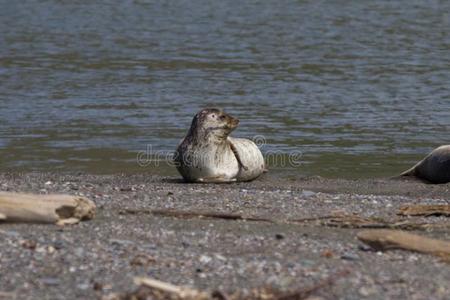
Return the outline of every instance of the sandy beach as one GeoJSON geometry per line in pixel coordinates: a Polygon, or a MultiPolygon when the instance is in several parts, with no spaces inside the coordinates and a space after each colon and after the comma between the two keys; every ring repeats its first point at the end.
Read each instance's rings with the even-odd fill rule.
{"type": "Polygon", "coordinates": [[[15,224],[0,224],[0,299],[102,299],[113,295],[122,296],[136,289],[132,279],[137,276],[145,276],[180,285],[209,290],[219,290],[225,293],[247,292],[251,289],[264,286],[286,291],[312,287],[330,278],[332,282],[311,292],[310,299],[382,299],[391,298],[414,299],[446,299],[450,293],[450,266],[434,256],[399,250],[382,252],[374,251],[356,239],[356,234],[363,229],[323,221],[325,216],[355,214],[360,217],[381,219],[388,222],[406,221],[440,225],[418,228],[411,232],[450,241],[449,219],[441,216],[421,217],[398,217],[398,208],[408,204],[449,204],[449,185],[429,185],[415,181],[393,180],[335,180],[313,177],[291,180],[272,177],[268,174],[255,182],[217,185],[185,184],[175,177],[160,177],[141,175],[101,175],[33,173],[19,174],[0,174],[0,190],[41,193],[64,193],[87,196],[97,204],[97,216],[93,220],[70,226],[15,224]],[[204,212],[238,215],[249,220],[154,215],[153,210],[188,212],[204,212]]]}

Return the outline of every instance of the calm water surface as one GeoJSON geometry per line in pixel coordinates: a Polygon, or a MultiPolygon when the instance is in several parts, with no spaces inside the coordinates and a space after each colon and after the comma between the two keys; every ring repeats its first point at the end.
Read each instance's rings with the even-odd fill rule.
{"type": "Polygon", "coordinates": [[[330,177],[378,177],[396,174],[436,146],[450,143],[450,1],[173,1],[12,1],[0,0],[0,165],[2,170],[78,171],[101,173],[124,172],[149,172],[159,174],[175,174],[174,169],[163,164],[140,167],[136,161],[136,154],[151,147],[152,152],[171,152],[186,131],[195,112],[205,106],[220,106],[242,120],[234,135],[247,137],[263,136],[266,142],[262,151],[284,155],[301,152],[302,166],[283,167],[272,161],[272,172],[302,176],[314,174],[330,177]]]}

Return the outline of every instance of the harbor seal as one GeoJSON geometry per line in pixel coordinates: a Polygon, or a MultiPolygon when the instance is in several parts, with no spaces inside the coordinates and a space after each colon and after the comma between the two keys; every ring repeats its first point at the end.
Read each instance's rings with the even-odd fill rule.
{"type": "Polygon", "coordinates": [[[250,181],[260,176],[265,170],[265,164],[263,156],[256,144],[251,140],[240,138],[233,138],[228,135],[238,126],[239,120],[223,112],[222,110],[214,108],[206,108],[197,113],[193,119],[191,126],[185,138],[181,141],[176,150],[174,156],[174,162],[179,172],[186,182],[221,183],[241,181],[250,181]]]}
{"type": "Polygon", "coordinates": [[[432,183],[446,183],[450,182],[450,145],[444,145],[437,148],[430,153],[422,160],[410,169],[400,174],[400,176],[412,176],[426,181],[432,183]]]}

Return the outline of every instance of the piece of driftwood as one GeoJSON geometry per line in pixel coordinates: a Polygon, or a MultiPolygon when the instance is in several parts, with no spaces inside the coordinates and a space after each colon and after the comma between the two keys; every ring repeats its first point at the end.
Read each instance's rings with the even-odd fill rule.
{"type": "Polygon", "coordinates": [[[399,215],[406,216],[446,216],[450,217],[450,205],[446,204],[441,204],[443,205],[410,205],[404,206],[400,208],[397,214],[399,215]]]}
{"type": "Polygon", "coordinates": [[[349,228],[385,228],[390,224],[382,219],[376,218],[367,218],[359,216],[355,214],[342,214],[338,213],[340,214],[335,214],[315,217],[311,217],[303,219],[292,219],[288,222],[298,223],[313,222],[319,222],[320,225],[332,227],[349,228]]]}
{"type": "Polygon", "coordinates": [[[357,233],[357,238],[376,250],[382,251],[392,249],[400,249],[423,253],[438,256],[446,260],[450,259],[450,241],[447,241],[430,238],[402,231],[394,230],[368,230],[357,233]]]}
{"type": "Polygon", "coordinates": [[[141,210],[131,209],[125,209],[118,212],[121,214],[133,214],[137,215],[140,214],[148,214],[167,217],[171,217],[184,219],[205,218],[231,220],[255,221],[268,222],[274,222],[273,220],[261,217],[244,216],[239,214],[230,213],[222,212],[198,211],[185,211],[170,209],[141,210]]]}
{"type": "Polygon", "coordinates": [[[322,216],[312,217],[300,219],[289,219],[288,222],[295,223],[309,223],[313,222],[317,223],[322,226],[344,228],[375,228],[379,229],[384,228],[393,229],[414,230],[425,229],[429,227],[438,226],[438,224],[420,223],[412,222],[408,220],[396,220],[388,221],[381,218],[371,217],[362,217],[358,215],[354,214],[340,214],[334,214],[322,216]]]}
{"type": "Polygon", "coordinates": [[[95,203],[85,197],[66,195],[46,195],[28,194],[4,192],[0,192],[0,221],[7,222],[23,222],[46,223],[55,223],[60,225],[77,223],[81,220],[85,220],[92,219],[95,215],[95,203]]]}
{"type": "Polygon", "coordinates": [[[188,287],[184,287],[178,286],[165,282],[153,279],[151,278],[137,277],[134,279],[134,283],[139,286],[143,286],[163,292],[175,296],[180,299],[194,300],[198,299],[199,300],[203,300],[211,299],[210,293],[205,292],[194,289],[188,287]]]}

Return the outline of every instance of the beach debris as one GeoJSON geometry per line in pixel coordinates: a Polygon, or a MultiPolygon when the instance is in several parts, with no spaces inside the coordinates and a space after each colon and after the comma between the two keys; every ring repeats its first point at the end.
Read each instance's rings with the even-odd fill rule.
{"type": "Polygon", "coordinates": [[[383,228],[394,229],[413,230],[424,229],[430,227],[439,226],[440,224],[419,223],[408,220],[398,220],[388,221],[381,218],[373,217],[364,217],[354,214],[337,213],[335,214],[298,219],[289,219],[288,222],[295,223],[308,223],[315,222],[322,226],[344,228],[376,228],[380,229],[383,228]]]}
{"type": "Polygon", "coordinates": [[[95,203],[85,197],[66,195],[48,195],[28,194],[5,192],[0,192],[0,221],[5,222],[22,222],[45,223],[54,223],[60,225],[75,224],[82,220],[87,220],[92,219],[95,215],[95,203]]]}
{"type": "MultiPolygon", "coordinates": [[[[284,220],[266,218],[258,216],[249,216],[233,213],[206,211],[189,211],[170,209],[157,209],[153,210],[133,209],[124,209],[118,212],[123,215],[125,214],[138,215],[142,214],[185,219],[203,218],[228,220],[233,221],[250,221],[261,222],[297,224],[307,224],[314,223],[321,226],[344,228],[367,228],[413,230],[423,230],[432,227],[449,227],[450,224],[431,223],[411,221],[411,220],[400,219],[388,221],[377,217],[363,217],[356,214],[336,213],[328,215],[317,216],[305,218],[297,218],[284,220]]],[[[276,236],[277,239],[282,239],[282,236],[276,236]]]]}
{"type": "Polygon", "coordinates": [[[293,289],[289,291],[281,291],[270,286],[264,286],[251,289],[239,290],[229,294],[217,290],[213,291],[208,291],[200,290],[189,287],[176,285],[166,282],[146,277],[137,277],[133,280],[138,287],[134,292],[123,294],[112,294],[104,296],[101,300],[161,299],[192,300],[255,300],[289,300],[306,299],[316,292],[332,285],[337,281],[345,277],[351,273],[348,269],[343,269],[321,280],[315,284],[305,288],[293,289]]]}
{"type": "Polygon", "coordinates": [[[444,259],[450,262],[450,241],[447,241],[430,238],[398,230],[385,230],[370,230],[362,231],[357,234],[357,238],[364,243],[370,246],[375,250],[382,251],[393,249],[399,249],[434,255],[444,259]]]}
{"type": "Polygon", "coordinates": [[[244,216],[239,214],[230,213],[222,212],[200,211],[185,211],[170,209],[164,209],[146,210],[128,209],[124,209],[119,212],[121,214],[131,214],[135,215],[144,214],[148,214],[167,217],[172,217],[184,219],[203,218],[219,219],[232,220],[255,221],[268,222],[275,222],[273,220],[261,217],[244,216]]]}
{"type": "Polygon", "coordinates": [[[212,299],[211,294],[207,292],[202,291],[188,287],[174,285],[170,283],[165,282],[150,278],[137,277],[134,279],[134,283],[139,286],[148,287],[148,288],[174,296],[179,299],[190,299],[194,300],[196,299],[200,300],[205,299],[212,299]]]}
{"type": "Polygon", "coordinates": [[[397,215],[408,216],[445,216],[450,217],[450,205],[446,204],[441,204],[443,205],[409,205],[401,207],[398,212],[397,215]]]}

